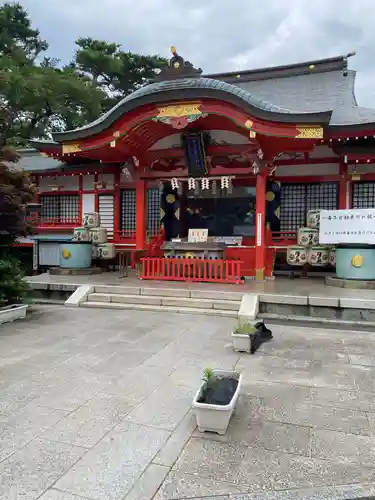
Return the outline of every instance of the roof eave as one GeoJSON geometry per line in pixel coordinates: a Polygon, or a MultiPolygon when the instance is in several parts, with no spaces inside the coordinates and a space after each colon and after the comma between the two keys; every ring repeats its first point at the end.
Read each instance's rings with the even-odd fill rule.
{"type": "Polygon", "coordinates": [[[343,70],[347,68],[347,56],[340,56],[331,58],[307,61],[301,63],[263,68],[252,70],[235,71],[222,73],[218,73],[203,75],[205,77],[219,80],[223,80],[227,82],[232,81],[254,81],[268,79],[280,78],[303,75],[306,74],[313,74],[326,72],[343,70]]]}
{"type": "Polygon", "coordinates": [[[373,130],[375,134],[375,122],[370,122],[368,123],[357,123],[341,125],[342,124],[336,125],[332,125],[330,124],[327,129],[328,132],[332,132],[336,133],[338,132],[342,133],[349,132],[356,132],[373,130]]]}
{"type": "Polygon", "coordinates": [[[59,143],[66,141],[72,141],[86,138],[102,132],[110,127],[123,115],[140,107],[151,104],[171,103],[182,99],[218,99],[240,107],[245,110],[252,116],[265,120],[283,123],[295,123],[303,125],[311,124],[328,125],[332,111],[327,111],[316,113],[282,113],[269,110],[264,110],[246,102],[241,97],[219,89],[200,87],[192,87],[182,88],[170,89],[151,93],[126,101],[115,107],[111,113],[107,114],[103,120],[91,127],[87,127],[83,129],[61,132],[53,134],[54,139],[59,143]]]}

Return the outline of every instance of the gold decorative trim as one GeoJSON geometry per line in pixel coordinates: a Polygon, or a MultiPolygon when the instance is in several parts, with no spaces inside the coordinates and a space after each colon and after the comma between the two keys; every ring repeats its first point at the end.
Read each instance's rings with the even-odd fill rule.
{"type": "Polygon", "coordinates": [[[180,208],[177,208],[174,215],[176,216],[174,217],[178,220],[180,220],[180,208]]]}
{"type": "Polygon", "coordinates": [[[254,122],[252,120],[248,119],[245,123],[245,127],[248,129],[251,129],[253,126],[254,122]]]}
{"type": "Polygon", "coordinates": [[[294,138],[301,139],[323,139],[324,132],[322,127],[318,126],[297,126],[298,135],[294,138]]]}
{"type": "Polygon", "coordinates": [[[68,144],[62,144],[62,154],[69,154],[76,153],[81,151],[79,144],[75,143],[72,143],[68,144]]]}
{"type": "Polygon", "coordinates": [[[250,138],[255,138],[256,136],[256,132],[252,130],[250,130],[249,135],[250,138]]]}
{"type": "Polygon", "coordinates": [[[158,118],[178,118],[185,117],[193,115],[201,115],[202,113],[200,109],[200,103],[190,103],[186,104],[174,105],[158,108],[159,113],[158,114],[158,118]]]}
{"type": "Polygon", "coordinates": [[[110,142],[110,147],[112,148],[116,147],[116,140],[114,140],[110,142]]]}

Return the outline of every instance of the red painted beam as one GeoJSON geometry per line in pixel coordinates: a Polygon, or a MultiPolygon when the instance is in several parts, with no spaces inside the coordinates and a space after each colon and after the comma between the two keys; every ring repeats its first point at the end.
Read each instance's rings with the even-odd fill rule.
{"type": "MultiPolygon", "coordinates": [[[[158,171],[152,171],[140,173],[139,175],[141,179],[155,179],[180,178],[185,178],[189,177],[187,169],[183,169],[173,170],[164,172],[158,171]]],[[[218,167],[210,169],[209,174],[211,176],[240,176],[242,175],[247,177],[252,176],[252,172],[250,168],[237,168],[218,167]]]]}
{"type": "MultiPolygon", "coordinates": [[[[254,145],[250,144],[238,144],[240,145],[224,146],[209,146],[208,151],[208,156],[223,156],[239,154],[256,151],[257,149],[254,145]]],[[[184,156],[184,150],[181,148],[175,148],[171,149],[161,150],[147,151],[147,157],[153,160],[157,159],[180,158],[184,156]]]]}
{"type": "Polygon", "coordinates": [[[276,160],[274,161],[274,165],[279,166],[285,165],[290,166],[297,165],[295,166],[301,165],[305,165],[312,164],[310,165],[319,164],[337,164],[341,161],[339,157],[335,158],[330,157],[332,158],[310,158],[306,161],[307,160],[298,158],[300,159],[280,160],[276,160]]]}

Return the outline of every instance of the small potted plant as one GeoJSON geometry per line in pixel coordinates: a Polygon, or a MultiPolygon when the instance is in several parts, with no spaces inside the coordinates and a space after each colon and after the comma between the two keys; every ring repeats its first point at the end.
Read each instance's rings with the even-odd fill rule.
{"type": "Polygon", "coordinates": [[[196,415],[198,430],[201,432],[209,431],[224,435],[227,429],[231,417],[233,413],[239,396],[242,380],[242,376],[239,372],[219,370],[213,370],[210,368],[206,368],[201,386],[199,388],[193,401],[193,406],[196,415]]]}
{"type": "Polygon", "coordinates": [[[232,333],[233,348],[238,352],[245,352],[253,354],[259,348],[262,343],[272,339],[272,331],[265,326],[263,322],[258,322],[254,324],[247,322],[239,322],[232,333]]]}

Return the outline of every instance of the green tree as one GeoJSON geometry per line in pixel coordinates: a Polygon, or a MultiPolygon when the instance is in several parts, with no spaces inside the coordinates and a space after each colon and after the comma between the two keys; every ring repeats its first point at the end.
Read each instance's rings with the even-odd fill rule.
{"type": "Polygon", "coordinates": [[[101,89],[93,87],[90,80],[84,76],[80,76],[70,67],[59,68],[59,60],[43,57],[43,53],[49,46],[41,38],[38,30],[33,29],[27,13],[20,4],[11,4],[7,3],[0,7],[0,107],[8,110],[6,125],[2,129],[6,142],[18,146],[26,145],[30,138],[47,138],[54,131],[59,131],[77,127],[95,119],[100,115],[105,96],[101,89]]]}
{"type": "MultiPolygon", "coordinates": [[[[29,289],[28,285],[23,279],[23,272],[20,263],[12,256],[11,245],[21,236],[26,236],[33,230],[32,226],[28,224],[27,219],[28,204],[34,201],[36,193],[35,188],[28,174],[12,167],[19,159],[19,155],[15,150],[8,146],[0,145],[0,306],[4,306],[10,304],[22,301],[27,295],[29,289]]],[[[0,131],[5,120],[0,120],[0,131]]],[[[4,111],[1,116],[4,118],[4,111]]]]}
{"type": "Polygon", "coordinates": [[[119,44],[88,38],[79,38],[76,42],[77,48],[75,56],[71,66],[77,70],[80,75],[88,77],[92,83],[93,87],[102,89],[107,94],[107,107],[111,106],[119,100],[144,85],[150,82],[155,76],[156,72],[167,64],[167,60],[157,55],[144,55],[123,51],[119,44]]]}

